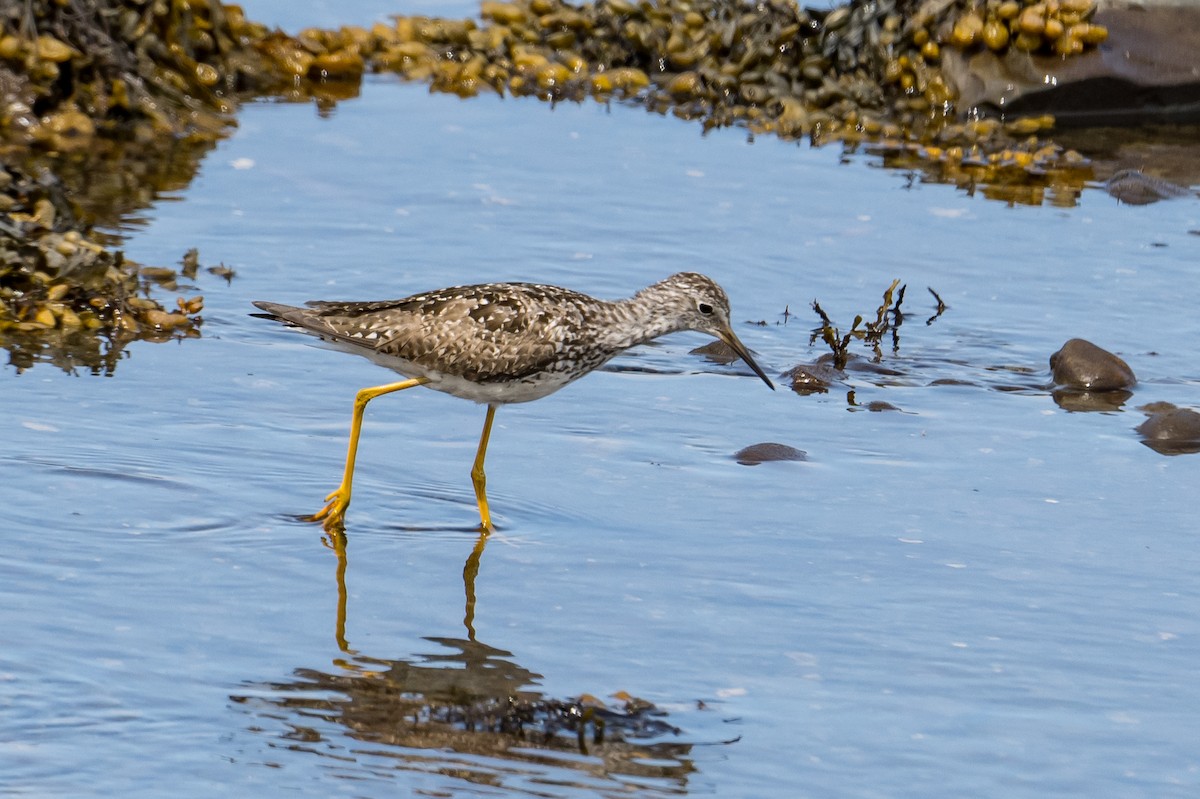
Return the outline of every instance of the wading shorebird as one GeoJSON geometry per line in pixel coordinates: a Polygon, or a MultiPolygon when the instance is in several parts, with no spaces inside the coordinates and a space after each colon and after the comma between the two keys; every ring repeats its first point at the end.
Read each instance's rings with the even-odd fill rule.
{"type": "Polygon", "coordinates": [[[448,288],[395,300],[371,302],[311,302],[304,308],[259,301],[253,303],[268,317],[315,335],[342,350],[362,355],[408,378],[402,381],[360,390],[355,397],[345,470],[340,486],[326,497],[327,505],[308,519],[323,522],[327,530],[340,532],[349,502],[356,454],[366,404],[376,397],[420,385],[487,405],[486,416],[471,474],[483,529],[491,530],[491,518],[485,491],[484,461],[496,407],[505,404],[527,402],[545,397],[598,368],[628,348],[674,332],[689,330],[706,333],[723,341],[773,390],[773,384],[732,330],[728,297],[712,279],[697,273],[678,273],[623,300],[604,301],[563,287],[527,283],[495,283],[448,288]]]}

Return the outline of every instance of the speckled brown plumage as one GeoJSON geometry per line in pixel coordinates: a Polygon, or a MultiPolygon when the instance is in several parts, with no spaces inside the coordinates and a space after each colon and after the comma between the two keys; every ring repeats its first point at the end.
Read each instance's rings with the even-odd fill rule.
{"type": "MultiPolygon", "coordinates": [[[[391,301],[365,302],[312,302],[307,309],[258,301],[254,303],[269,315],[321,337],[346,350],[358,353],[407,376],[429,378],[428,387],[480,402],[500,403],[529,401],[545,396],[600,366],[626,348],[683,328],[707,332],[732,344],[737,340],[729,325],[728,299],[722,289],[706,276],[681,272],[622,301],[605,301],[562,287],[525,283],[496,283],[448,288],[391,301]]],[[[760,377],[762,373],[738,342],[735,346],[760,377]]]]}

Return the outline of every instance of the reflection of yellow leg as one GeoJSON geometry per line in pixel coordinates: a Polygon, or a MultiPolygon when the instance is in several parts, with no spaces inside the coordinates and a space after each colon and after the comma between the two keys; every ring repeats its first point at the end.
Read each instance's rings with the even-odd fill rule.
{"type": "Polygon", "coordinates": [[[484,468],[484,462],[494,416],[496,408],[496,404],[489,404],[485,421],[475,461],[471,473],[479,511],[481,516],[482,526],[485,531],[490,531],[492,527],[487,499],[485,491],[486,479],[484,468]]]}
{"type": "Polygon", "coordinates": [[[417,378],[399,382],[360,390],[356,395],[354,406],[347,457],[343,478],[340,486],[326,497],[327,503],[321,510],[309,517],[309,521],[323,521],[326,530],[340,532],[343,528],[343,516],[350,502],[352,481],[358,443],[365,409],[367,404],[376,397],[427,383],[428,378],[417,378]]]}
{"type": "Polygon", "coordinates": [[[465,608],[464,623],[467,629],[469,640],[473,642],[476,638],[474,623],[476,596],[475,584],[485,546],[490,534],[490,529],[485,528],[481,533],[471,553],[464,565],[463,576],[466,603],[465,608]]]}
{"type": "Polygon", "coordinates": [[[347,601],[348,597],[345,580],[347,564],[347,556],[346,552],[347,538],[344,532],[329,532],[327,546],[335,551],[338,562],[336,572],[336,577],[338,596],[335,631],[335,638],[341,651],[347,654],[356,654],[349,646],[345,633],[346,627],[347,601]]]}

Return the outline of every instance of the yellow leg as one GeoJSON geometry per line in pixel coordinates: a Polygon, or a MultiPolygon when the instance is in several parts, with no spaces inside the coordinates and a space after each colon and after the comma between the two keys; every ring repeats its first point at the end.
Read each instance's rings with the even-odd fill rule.
{"type": "Polygon", "coordinates": [[[483,429],[475,461],[471,473],[479,511],[481,516],[482,526],[485,531],[491,531],[492,525],[485,489],[486,483],[486,476],[484,470],[484,460],[497,405],[489,404],[483,429]]]}
{"type": "Polygon", "coordinates": [[[360,390],[356,395],[354,406],[347,456],[343,478],[340,486],[326,497],[327,503],[321,510],[309,517],[309,521],[322,521],[326,530],[332,533],[341,532],[344,526],[343,518],[351,497],[351,487],[359,437],[366,405],[373,399],[380,396],[427,383],[428,378],[418,378],[360,390]]]}

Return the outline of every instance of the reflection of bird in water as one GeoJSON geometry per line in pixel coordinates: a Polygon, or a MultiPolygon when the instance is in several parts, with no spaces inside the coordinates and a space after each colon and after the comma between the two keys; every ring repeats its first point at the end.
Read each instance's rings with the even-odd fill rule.
{"type": "MultiPolygon", "coordinates": [[[[344,531],[331,532],[325,542],[327,547],[333,550],[337,557],[336,579],[338,595],[335,631],[335,637],[339,648],[344,654],[353,655],[359,654],[350,648],[346,633],[348,606],[348,594],[346,584],[346,574],[348,563],[347,551],[348,539],[344,531]]],[[[480,534],[464,565],[463,574],[465,605],[463,621],[468,637],[465,643],[473,645],[477,642],[474,624],[476,601],[476,582],[482,559],[491,531],[485,528],[480,534]]],[[[530,684],[541,675],[529,673],[530,678],[520,685],[530,684]]],[[[487,650],[510,654],[481,645],[487,650]]]]}
{"type": "Polygon", "coordinates": [[[267,302],[254,302],[267,316],[316,335],[341,349],[363,355],[409,378],[403,381],[360,390],[354,404],[348,453],[342,483],[327,498],[328,505],[310,518],[324,523],[327,530],[340,530],[350,499],[355,458],[365,407],[375,397],[421,385],[489,406],[471,474],[483,528],[492,527],[485,489],[484,461],[495,410],[499,405],[539,400],[596,369],[626,349],[670,333],[686,330],[708,333],[729,345],[768,386],[774,386],[732,330],[728,297],[708,276],[680,272],[639,292],[628,300],[604,301],[561,287],[522,283],[497,283],[449,288],[389,302],[312,302],[307,309],[267,302]]]}
{"type": "MultiPolygon", "coordinates": [[[[327,546],[335,551],[338,560],[337,571],[338,602],[335,636],[339,647],[345,654],[356,654],[350,648],[345,634],[348,598],[345,576],[348,562],[346,550],[348,539],[344,532],[331,533],[327,541],[327,546]]],[[[463,623],[467,630],[469,642],[477,640],[474,625],[476,599],[475,585],[482,558],[490,532],[486,530],[481,533],[464,565],[463,576],[465,595],[465,609],[463,623]]]]}
{"type": "Polygon", "coordinates": [[[602,707],[589,700],[548,698],[535,688],[542,677],[514,661],[512,653],[475,640],[472,620],[476,578],[487,534],[482,534],[463,568],[468,638],[426,637],[442,651],[393,660],[368,656],[351,649],[345,635],[347,596],[345,581],[348,561],[345,536],[332,536],[329,543],[337,555],[338,608],[336,638],[345,657],[337,658],[334,671],[298,668],[290,679],[248,687],[247,695],[231,697],[255,716],[254,728],[264,732],[284,726],[279,735],[289,741],[304,740],[303,751],[330,756],[333,767],[349,778],[368,768],[373,779],[384,773],[380,763],[394,762],[395,770],[439,774],[449,782],[458,778],[521,791],[531,784],[574,787],[591,791],[607,786],[624,793],[637,787],[639,796],[675,796],[685,791],[695,767],[691,755],[692,743],[679,741],[680,732],[651,704],[630,699],[623,708],[602,707]]]}

